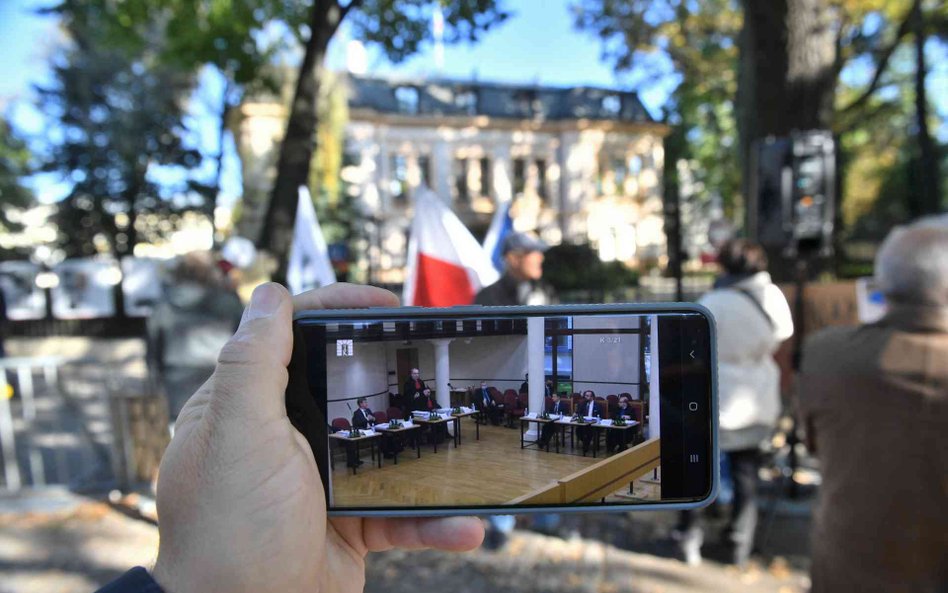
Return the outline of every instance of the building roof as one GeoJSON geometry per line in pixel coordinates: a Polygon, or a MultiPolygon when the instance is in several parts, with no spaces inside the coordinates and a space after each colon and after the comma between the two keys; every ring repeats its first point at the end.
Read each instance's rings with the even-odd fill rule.
{"type": "Polygon", "coordinates": [[[636,123],[656,123],[634,92],[592,87],[559,87],[478,82],[439,79],[423,80],[401,80],[373,77],[349,75],[349,108],[364,109],[385,114],[399,114],[413,116],[488,116],[496,118],[550,120],[572,120],[587,119],[636,123]]]}

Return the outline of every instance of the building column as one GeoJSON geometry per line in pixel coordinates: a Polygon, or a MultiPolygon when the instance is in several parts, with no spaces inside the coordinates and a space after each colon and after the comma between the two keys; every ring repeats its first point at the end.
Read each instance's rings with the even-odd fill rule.
{"type": "MultiPolygon", "coordinates": [[[[527,350],[528,394],[529,392],[527,407],[529,412],[541,413],[545,406],[545,366],[544,362],[545,328],[545,317],[527,317],[527,350]]],[[[530,423],[529,429],[525,435],[526,441],[536,441],[539,437],[538,424],[530,423]]]]}
{"type": "MultiPolygon", "coordinates": [[[[449,338],[428,340],[434,347],[435,371],[435,385],[436,399],[442,407],[450,407],[450,363],[449,344],[454,340],[449,338]]],[[[454,427],[453,423],[448,423],[447,428],[449,433],[453,438],[454,432],[454,427]]]]}
{"type": "Polygon", "coordinates": [[[512,172],[510,160],[510,152],[509,145],[502,145],[492,148],[489,155],[491,160],[492,172],[492,187],[490,193],[494,196],[495,204],[502,204],[511,200],[513,196],[512,182],[511,180],[512,172]]]}
{"type": "Polygon", "coordinates": [[[449,144],[445,141],[441,139],[437,140],[432,149],[431,160],[431,177],[432,189],[441,199],[447,203],[451,203],[451,177],[452,157],[449,144]]]}
{"type": "Polygon", "coordinates": [[[658,323],[659,319],[657,315],[649,316],[650,333],[649,388],[648,400],[649,402],[648,438],[654,438],[659,437],[660,429],[660,371],[658,323]]]}

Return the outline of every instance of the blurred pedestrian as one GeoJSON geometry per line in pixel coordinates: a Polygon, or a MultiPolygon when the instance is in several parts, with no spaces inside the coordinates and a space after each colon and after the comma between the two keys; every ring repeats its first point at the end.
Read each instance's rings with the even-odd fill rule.
{"type": "Polygon", "coordinates": [[[877,284],[884,295],[889,309],[880,321],[859,327],[831,328],[814,335],[805,343],[799,390],[799,416],[810,452],[819,457],[822,479],[812,534],[812,593],[909,593],[948,592],[948,345],[948,223],[926,218],[908,227],[894,230],[882,244],[874,264],[877,284]]]}
{"type": "MultiPolygon", "coordinates": [[[[482,289],[475,297],[475,304],[495,306],[538,305],[550,304],[553,300],[550,290],[542,283],[544,252],[549,248],[546,244],[531,235],[514,232],[506,237],[502,246],[502,254],[505,268],[502,276],[498,281],[482,289]]],[[[494,549],[502,546],[515,525],[514,516],[496,515],[488,518],[488,529],[484,546],[494,549]]],[[[555,523],[559,520],[551,517],[539,517],[540,522],[555,523]]],[[[528,375],[520,390],[520,394],[526,395],[528,388],[528,375]]]]}
{"type": "Polygon", "coordinates": [[[214,370],[220,350],[238,326],[243,308],[239,299],[216,264],[209,252],[191,252],[179,258],[162,288],[162,297],[147,321],[147,340],[149,367],[165,395],[169,406],[169,417],[172,422],[176,419],[186,400],[204,383],[214,370]]]}
{"type": "MultiPolygon", "coordinates": [[[[760,444],[771,437],[781,410],[779,369],[773,357],[781,343],[792,336],[794,327],[788,302],[767,271],[768,262],[765,252],[759,245],[744,239],[734,239],[723,245],[718,258],[724,272],[713,288],[698,301],[711,311],[716,320],[719,379],[719,421],[721,450],[727,453],[732,475],[734,492],[730,517],[726,530],[726,541],[731,561],[738,566],[746,565],[753,547],[757,518],[757,476],[761,461],[760,444]]],[[[677,534],[685,560],[692,565],[700,564],[704,534],[698,513],[691,511],[681,513],[677,534]]]]}

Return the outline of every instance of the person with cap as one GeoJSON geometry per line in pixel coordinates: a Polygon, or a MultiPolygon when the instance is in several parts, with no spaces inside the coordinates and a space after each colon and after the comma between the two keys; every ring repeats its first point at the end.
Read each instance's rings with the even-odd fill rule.
{"type": "MultiPolygon", "coordinates": [[[[547,245],[533,236],[523,233],[510,233],[503,242],[502,251],[505,267],[503,274],[499,280],[478,292],[475,298],[475,304],[493,306],[544,305],[552,302],[552,296],[548,289],[541,283],[543,271],[544,252],[548,249],[547,245]]],[[[490,549],[497,549],[503,546],[515,525],[515,517],[511,515],[493,515],[487,518],[487,528],[484,546],[490,549]]],[[[552,516],[539,517],[542,523],[558,524],[558,517],[552,516]]]]}
{"type": "Polygon", "coordinates": [[[549,247],[539,239],[524,233],[511,233],[504,241],[502,251],[505,267],[504,272],[499,280],[478,292],[475,298],[474,304],[500,306],[523,305],[547,305],[553,300],[550,292],[542,283],[544,253],[549,247]]]}

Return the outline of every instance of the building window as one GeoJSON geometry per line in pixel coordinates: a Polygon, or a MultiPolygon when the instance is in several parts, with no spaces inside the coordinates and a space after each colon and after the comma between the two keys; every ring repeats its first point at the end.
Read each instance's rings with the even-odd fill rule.
{"type": "Polygon", "coordinates": [[[545,159],[539,159],[536,161],[537,175],[537,193],[541,200],[546,201],[548,197],[547,184],[546,178],[547,174],[547,165],[545,159]]]}
{"type": "Polygon", "coordinates": [[[417,88],[408,86],[396,87],[394,92],[398,107],[399,113],[412,114],[417,114],[419,106],[419,93],[417,88]]]}
{"type": "Polygon", "coordinates": [[[464,113],[469,115],[473,115],[476,113],[477,105],[477,96],[475,92],[471,90],[464,90],[456,93],[455,98],[455,106],[464,113]]]}
{"type": "Polygon", "coordinates": [[[483,197],[489,197],[491,192],[492,183],[491,164],[489,157],[483,157],[479,160],[480,176],[480,182],[479,195],[483,197]]]}
{"type": "Polygon", "coordinates": [[[518,112],[522,115],[529,116],[533,114],[534,106],[536,99],[536,92],[532,90],[522,90],[515,93],[514,98],[518,112]]]}
{"type": "Polygon", "coordinates": [[[407,201],[409,184],[408,181],[408,168],[407,157],[403,155],[393,155],[391,158],[391,179],[389,191],[393,199],[397,202],[403,203],[407,201]]]}
{"type": "Polygon", "coordinates": [[[602,110],[606,117],[618,117],[621,112],[621,98],[615,94],[603,96],[601,104],[602,110]]]}
{"type": "Polygon", "coordinates": [[[453,165],[453,173],[455,184],[455,199],[460,202],[469,202],[470,198],[468,184],[468,162],[466,158],[455,158],[453,165]]]}
{"type": "Polygon", "coordinates": [[[523,193],[526,186],[526,160],[522,158],[514,159],[513,166],[513,184],[514,194],[518,195],[523,193]]]}
{"type": "Polygon", "coordinates": [[[429,188],[433,188],[431,177],[431,161],[429,156],[425,155],[418,156],[418,164],[420,175],[420,180],[421,184],[429,188]]]}

